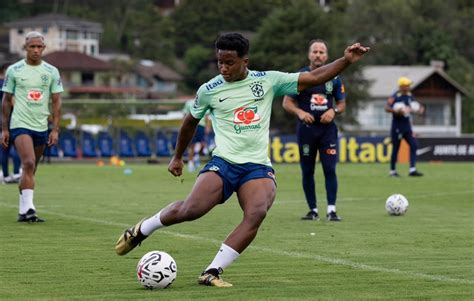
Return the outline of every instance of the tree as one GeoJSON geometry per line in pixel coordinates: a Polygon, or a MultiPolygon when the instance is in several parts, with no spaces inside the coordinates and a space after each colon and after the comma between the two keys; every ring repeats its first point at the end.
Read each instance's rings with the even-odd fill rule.
{"type": "MultiPolygon", "coordinates": [[[[308,64],[307,54],[309,41],[315,38],[321,38],[327,41],[329,45],[329,60],[341,57],[344,49],[348,44],[348,39],[338,27],[344,23],[343,16],[339,11],[331,12],[326,12],[318,5],[314,1],[304,0],[295,2],[287,8],[276,10],[264,20],[253,40],[250,64],[252,68],[262,70],[279,70],[293,72],[308,64]]],[[[354,113],[360,101],[368,98],[365,91],[366,85],[359,72],[361,66],[359,64],[345,71],[342,76],[346,87],[348,103],[347,111],[343,117],[345,122],[354,122],[354,113]]],[[[275,99],[272,118],[272,125],[284,131],[293,131],[294,118],[285,112],[282,108],[280,99],[275,99]]]]}
{"type": "Polygon", "coordinates": [[[223,32],[234,31],[243,31],[250,32],[255,31],[268,14],[276,7],[281,7],[285,1],[281,0],[264,1],[242,0],[222,0],[218,1],[208,0],[201,0],[199,1],[184,1],[171,16],[171,18],[175,26],[175,39],[176,45],[175,52],[178,57],[183,57],[187,49],[196,45],[200,45],[212,49],[213,43],[219,34],[223,32]]]}

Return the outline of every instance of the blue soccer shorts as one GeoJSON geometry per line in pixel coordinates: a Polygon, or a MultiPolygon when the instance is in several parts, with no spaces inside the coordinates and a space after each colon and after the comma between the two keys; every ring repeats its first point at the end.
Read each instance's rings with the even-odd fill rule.
{"type": "Polygon", "coordinates": [[[254,179],[265,178],[271,179],[276,183],[275,172],[273,168],[267,165],[251,163],[235,164],[230,163],[219,157],[213,156],[211,160],[206,164],[199,174],[212,171],[217,173],[223,179],[223,197],[221,203],[223,203],[244,184],[249,181],[254,179]]]}

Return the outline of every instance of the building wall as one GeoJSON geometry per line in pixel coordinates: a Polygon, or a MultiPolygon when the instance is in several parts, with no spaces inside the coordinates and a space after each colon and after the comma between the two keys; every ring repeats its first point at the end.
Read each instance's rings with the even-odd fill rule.
{"type": "Polygon", "coordinates": [[[76,33],[60,29],[56,26],[52,26],[47,28],[33,27],[35,28],[11,28],[9,36],[10,36],[10,53],[17,54],[23,57],[24,53],[23,47],[26,34],[31,31],[37,31],[43,34],[45,38],[46,49],[44,50],[44,54],[56,51],[75,51],[87,54],[93,56],[97,56],[99,53],[99,36],[97,33],[76,31],[76,33]]]}

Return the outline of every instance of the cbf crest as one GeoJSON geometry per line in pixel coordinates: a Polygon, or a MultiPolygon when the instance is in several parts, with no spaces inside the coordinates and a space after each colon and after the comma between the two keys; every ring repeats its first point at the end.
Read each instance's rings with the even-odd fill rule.
{"type": "Polygon", "coordinates": [[[332,80],[330,81],[329,81],[325,83],[325,87],[327,94],[331,94],[333,91],[333,84],[332,80]]]}
{"type": "Polygon", "coordinates": [[[49,82],[49,77],[47,75],[43,74],[42,76],[41,74],[41,80],[43,85],[47,85],[49,82]]]}
{"type": "Polygon", "coordinates": [[[250,86],[252,92],[255,97],[260,98],[264,95],[264,91],[262,82],[259,82],[258,81],[251,83],[250,86]]]}

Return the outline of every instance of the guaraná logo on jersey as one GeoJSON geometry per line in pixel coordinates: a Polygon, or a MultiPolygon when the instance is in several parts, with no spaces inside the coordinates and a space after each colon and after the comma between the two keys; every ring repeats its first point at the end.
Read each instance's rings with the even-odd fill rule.
{"type": "Polygon", "coordinates": [[[29,90],[27,96],[28,99],[36,102],[39,101],[43,98],[43,94],[41,90],[29,90]]]}
{"type": "Polygon", "coordinates": [[[328,109],[328,101],[325,95],[323,94],[312,94],[312,97],[310,101],[310,106],[312,111],[316,110],[319,111],[323,111],[328,109]]]}
{"type": "Polygon", "coordinates": [[[234,111],[234,127],[235,131],[239,134],[243,131],[260,129],[260,123],[252,124],[260,121],[260,116],[257,112],[257,106],[251,107],[243,107],[239,108],[234,111]]]}

